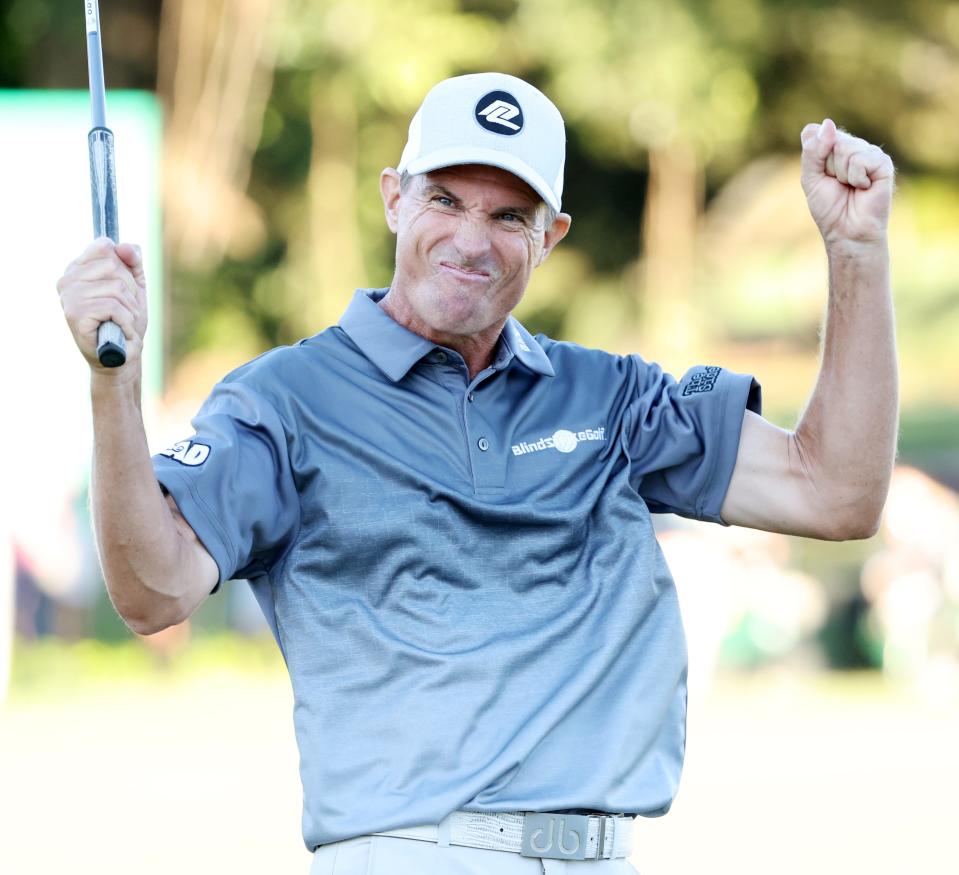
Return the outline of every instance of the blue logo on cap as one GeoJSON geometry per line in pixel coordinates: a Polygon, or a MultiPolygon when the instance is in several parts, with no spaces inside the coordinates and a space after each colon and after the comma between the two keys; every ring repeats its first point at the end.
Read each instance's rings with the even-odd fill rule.
{"type": "Polygon", "coordinates": [[[481,98],[476,105],[474,112],[475,119],[483,128],[492,132],[509,136],[517,134],[522,130],[524,123],[524,117],[518,102],[514,96],[504,91],[493,91],[481,98]]]}

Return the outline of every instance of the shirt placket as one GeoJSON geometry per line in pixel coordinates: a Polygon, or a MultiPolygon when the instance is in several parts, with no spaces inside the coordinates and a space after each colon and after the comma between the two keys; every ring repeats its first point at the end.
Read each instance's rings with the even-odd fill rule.
{"type": "Polygon", "coordinates": [[[468,384],[465,363],[454,354],[444,351],[437,351],[431,355],[431,361],[438,367],[440,378],[459,401],[467,458],[476,495],[498,494],[505,488],[508,448],[504,444],[502,429],[489,414],[489,405],[484,403],[484,397],[493,390],[496,374],[508,363],[510,356],[500,356],[493,365],[480,372],[468,384]]]}

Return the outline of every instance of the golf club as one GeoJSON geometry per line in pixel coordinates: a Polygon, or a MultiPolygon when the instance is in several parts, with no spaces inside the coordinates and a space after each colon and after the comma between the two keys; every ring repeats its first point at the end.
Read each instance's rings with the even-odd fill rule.
{"type": "MultiPolygon", "coordinates": [[[[89,83],[91,103],[91,128],[88,137],[94,232],[95,238],[106,236],[118,243],[119,239],[113,133],[106,125],[105,90],[99,22],[98,0],[84,0],[86,19],[89,83]]],[[[103,366],[109,368],[119,367],[126,362],[125,339],[122,330],[112,320],[99,324],[97,339],[97,358],[103,366]]]]}

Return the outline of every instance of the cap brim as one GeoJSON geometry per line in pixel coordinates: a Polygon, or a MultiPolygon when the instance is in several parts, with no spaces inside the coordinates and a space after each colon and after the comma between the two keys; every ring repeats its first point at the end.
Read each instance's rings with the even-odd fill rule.
{"type": "Polygon", "coordinates": [[[529,184],[557,214],[561,208],[560,202],[544,179],[525,162],[513,155],[496,150],[473,147],[458,147],[450,149],[441,149],[416,158],[407,165],[398,169],[414,175],[446,167],[470,164],[479,164],[497,167],[513,174],[529,184]]]}

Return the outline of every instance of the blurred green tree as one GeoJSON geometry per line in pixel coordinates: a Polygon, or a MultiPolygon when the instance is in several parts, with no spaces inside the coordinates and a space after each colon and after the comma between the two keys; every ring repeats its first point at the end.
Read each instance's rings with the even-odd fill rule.
{"type": "MultiPolygon", "coordinates": [[[[780,253],[797,250],[796,236],[769,237],[784,213],[773,209],[789,170],[742,173],[753,156],[795,155],[801,125],[829,114],[850,130],[888,146],[903,175],[903,194],[896,214],[910,269],[902,271],[901,323],[926,341],[913,345],[925,372],[943,365],[933,359],[956,329],[955,233],[959,152],[959,3],[928,0],[824,3],[819,0],[370,0],[208,0],[114,0],[103,16],[108,86],[157,88],[167,112],[165,210],[172,297],[171,345],[174,363],[191,350],[228,347],[237,358],[317,330],[335,319],[354,285],[389,281],[392,251],[375,186],[380,168],[396,163],[409,118],[426,89],[445,75],[495,68],[523,76],[551,93],[567,117],[569,138],[566,204],[574,214],[573,232],[536,278],[520,313],[534,328],[596,344],[666,353],[686,349],[701,335],[737,337],[790,333],[805,350],[815,342],[815,311],[778,307],[775,292],[794,265],[780,253]],[[716,194],[738,174],[742,191],[766,197],[766,208],[721,241],[725,263],[718,271],[704,213],[715,212],[728,225],[744,217],[716,194]],[[744,280],[759,249],[767,263],[744,280]]],[[[11,0],[0,20],[0,86],[86,88],[84,47],[71,0],[11,0]]]]}
{"type": "Polygon", "coordinates": [[[702,330],[703,315],[693,301],[696,234],[704,203],[704,173],[711,164],[732,165],[741,155],[755,119],[759,89],[754,70],[755,45],[761,39],[764,23],[763,6],[753,0],[739,0],[733,16],[729,3],[699,3],[683,0],[600,0],[587,4],[572,0],[523,0],[517,20],[523,43],[548,72],[548,87],[596,161],[615,161],[636,169],[645,167],[648,176],[641,226],[634,231],[642,262],[635,285],[640,301],[642,335],[661,352],[684,357],[702,330]]]}

